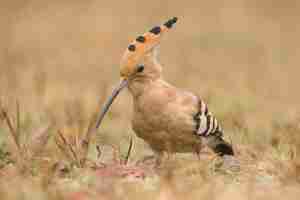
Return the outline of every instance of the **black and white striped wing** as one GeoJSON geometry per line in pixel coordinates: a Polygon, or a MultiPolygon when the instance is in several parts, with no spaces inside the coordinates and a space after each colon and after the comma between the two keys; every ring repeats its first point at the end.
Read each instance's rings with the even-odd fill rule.
{"type": "Polygon", "coordinates": [[[201,100],[199,102],[199,109],[198,113],[194,116],[194,119],[196,123],[196,128],[195,132],[197,135],[207,137],[211,135],[215,135],[222,136],[222,131],[223,133],[221,126],[216,118],[217,117],[214,117],[212,113],[209,112],[206,104],[201,100]]]}

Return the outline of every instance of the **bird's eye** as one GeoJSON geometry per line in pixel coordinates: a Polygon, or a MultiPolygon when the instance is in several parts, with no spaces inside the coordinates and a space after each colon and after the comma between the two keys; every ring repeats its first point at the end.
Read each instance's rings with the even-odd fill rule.
{"type": "Polygon", "coordinates": [[[138,65],[137,68],[137,72],[139,73],[144,71],[144,65],[138,65]]]}

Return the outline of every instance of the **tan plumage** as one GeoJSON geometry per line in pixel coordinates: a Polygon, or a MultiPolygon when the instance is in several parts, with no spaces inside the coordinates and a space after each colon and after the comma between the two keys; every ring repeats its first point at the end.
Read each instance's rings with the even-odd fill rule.
{"type": "MultiPolygon", "coordinates": [[[[141,138],[150,145],[153,150],[160,154],[163,152],[193,152],[201,146],[201,141],[204,139],[207,145],[220,155],[228,154],[233,156],[233,151],[230,145],[222,139],[223,132],[217,119],[209,112],[205,103],[197,96],[189,92],[177,88],[164,81],[162,74],[162,68],[157,59],[157,49],[162,35],[170,29],[176,22],[178,18],[172,18],[163,25],[155,27],[143,35],[139,37],[128,46],[121,60],[120,69],[120,74],[122,79],[120,87],[116,89],[114,93],[118,93],[121,89],[127,86],[133,97],[133,105],[134,109],[132,123],[132,127],[137,136],[141,138]]],[[[109,101],[103,113],[105,113],[116,94],[109,101]]]]}

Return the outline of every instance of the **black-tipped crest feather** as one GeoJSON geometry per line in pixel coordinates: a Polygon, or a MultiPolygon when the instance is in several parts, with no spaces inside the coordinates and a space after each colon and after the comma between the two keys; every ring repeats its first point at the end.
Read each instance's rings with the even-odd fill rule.
{"type": "Polygon", "coordinates": [[[157,35],[161,32],[161,28],[158,26],[156,26],[152,28],[149,32],[153,33],[153,34],[157,35]]]}
{"type": "Polygon", "coordinates": [[[178,18],[177,17],[173,17],[173,18],[169,20],[165,23],[163,24],[168,28],[172,28],[173,25],[177,22],[178,18]]]}

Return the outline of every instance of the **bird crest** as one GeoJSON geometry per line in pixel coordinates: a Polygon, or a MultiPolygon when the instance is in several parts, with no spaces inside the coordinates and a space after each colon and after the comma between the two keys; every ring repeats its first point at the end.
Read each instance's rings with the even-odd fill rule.
{"type": "Polygon", "coordinates": [[[162,35],[173,27],[173,26],[177,21],[177,17],[172,17],[174,18],[170,19],[166,22],[160,26],[156,26],[152,28],[152,29],[142,35],[138,36],[135,40],[130,43],[124,53],[121,60],[121,68],[122,73],[127,74],[133,71],[133,70],[142,58],[144,56],[149,53],[150,53],[155,50],[158,46],[160,42],[162,35]]]}

